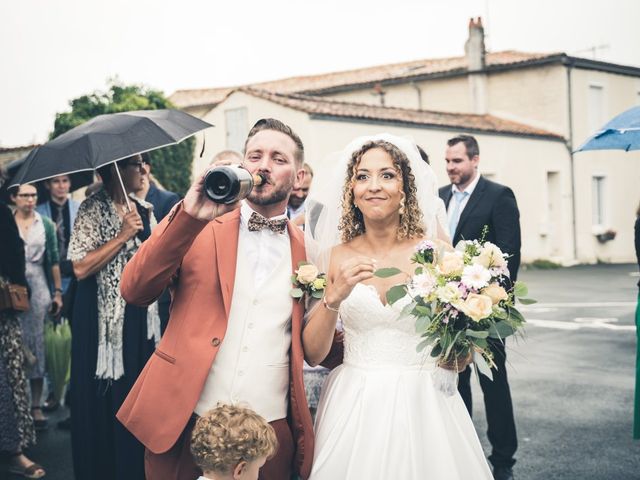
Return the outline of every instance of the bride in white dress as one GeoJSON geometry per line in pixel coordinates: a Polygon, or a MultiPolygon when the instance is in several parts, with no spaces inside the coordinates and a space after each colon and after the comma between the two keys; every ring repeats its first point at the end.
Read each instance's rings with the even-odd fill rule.
{"type": "MultiPolygon", "coordinates": [[[[308,257],[329,275],[324,300],[312,309],[303,333],[303,341],[307,362],[314,365],[323,360],[332,348],[338,315],[344,328],[344,362],[331,372],[324,386],[317,412],[314,460],[310,480],[437,479],[492,479],[491,474],[472,422],[459,395],[447,396],[434,387],[431,373],[436,367],[428,353],[415,351],[420,338],[415,334],[414,317],[401,315],[400,301],[392,306],[386,304],[385,293],[390,287],[407,279],[402,277],[380,278],[372,274],[378,268],[397,267],[406,272],[414,271],[410,259],[417,244],[425,238],[447,238],[438,220],[442,207],[436,193],[435,176],[426,163],[422,162],[413,141],[389,135],[381,135],[353,141],[337,160],[337,179],[327,188],[316,188],[317,194],[308,199],[306,227],[308,257]]],[[[460,367],[466,367],[465,360],[461,360],[460,367]]]]}

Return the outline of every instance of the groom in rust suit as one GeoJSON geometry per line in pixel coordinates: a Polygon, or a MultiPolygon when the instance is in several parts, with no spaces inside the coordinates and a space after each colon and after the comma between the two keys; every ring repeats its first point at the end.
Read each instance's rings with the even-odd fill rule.
{"type": "Polygon", "coordinates": [[[232,205],[215,204],[204,195],[202,175],[191,187],[185,197],[157,227],[126,267],[121,282],[122,295],[130,304],[149,305],[168,285],[173,293],[170,317],[166,333],[116,416],[145,446],[145,469],[148,480],[195,480],[201,473],[192,460],[189,449],[190,436],[195,419],[219,403],[246,403],[271,423],[276,432],[279,445],[277,453],[260,471],[260,480],[289,480],[295,473],[306,479],[310,473],[314,446],[311,418],[304,393],[301,334],[304,306],[290,297],[291,274],[305,258],[303,233],[286,219],[285,211],[292,187],[303,180],[303,145],[299,137],[286,125],[276,119],[262,119],[252,128],[245,143],[244,166],[252,173],[260,173],[267,181],[254,189],[246,200],[232,205]]]}

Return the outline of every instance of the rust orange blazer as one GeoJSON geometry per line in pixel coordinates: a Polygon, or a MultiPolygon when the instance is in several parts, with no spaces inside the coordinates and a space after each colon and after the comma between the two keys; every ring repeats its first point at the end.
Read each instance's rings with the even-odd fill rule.
{"type": "MultiPolygon", "coordinates": [[[[185,427],[197,403],[213,361],[224,339],[233,292],[241,210],[235,210],[210,222],[199,221],[188,215],[180,202],[154,230],[125,268],[121,281],[121,292],[127,302],[138,305],[147,305],[155,301],[168,284],[172,290],[172,302],[170,320],[159,345],[141,373],[131,391],[117,414],[117,418],[153,453],[163,453],[172,447],[185,427]]],[[[303,381],[303,352],[301,338],[304,305],[293,300],[292,339],[290,354],[290,390],[288,419],[296,447],[295,463],[294,467],[303,478],[307,478],[311,469],[314,445],[312,423],[306,399],[303,381]]],[[[291,242],[292,270],[305,258],[303,233],[289,222],[288,229],[291,242]]]]}

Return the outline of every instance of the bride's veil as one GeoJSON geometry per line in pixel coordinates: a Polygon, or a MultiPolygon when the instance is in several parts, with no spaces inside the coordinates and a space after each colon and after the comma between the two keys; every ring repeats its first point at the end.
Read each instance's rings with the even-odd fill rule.
{"type": "Polygon", "coordinates": [[[444,224],[446,213],[443,202],[438,196],[436,176],[431,167],[421,157],[414,141],[410,138],[383,133],[379,135],[359,137],[350,143],[341,151],[330,155],[325,164],[334,166],[331,173],[330,180],[327,184],[314,184],[306,201],[305,214],[305,244],[308,260],[314,264],[323,272],[328,272],[331,248],[342,242],[338,227],[342,213],[343,188],[347,179],[347,167],[352,154],[368,142],[382,140],[395,145],[407,156],[410,168],[415,178],[418,201],[423,217],[427,238],[436,239],[439,231],[447,231],[444,224]]]}

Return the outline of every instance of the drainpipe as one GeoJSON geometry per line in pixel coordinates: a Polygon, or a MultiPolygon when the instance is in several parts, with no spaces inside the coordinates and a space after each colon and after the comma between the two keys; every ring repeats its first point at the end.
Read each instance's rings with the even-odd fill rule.
{"type": "Polygon", "coordinates": [[[573,145],[573,120],[572,97],[572,79],[571,75],[573,67],[573,60],[566,59],[566,63],[567,70],[568,100],[568,116],[569,126],[568,138],[565,143],[569,153],[570,159],[571,198],[572,222],[573,252],[574,261],[578,259],[577,250],[577,233],[576,210],[576,200],[575,196],[576,192],[576,187],[573,145]]]}

